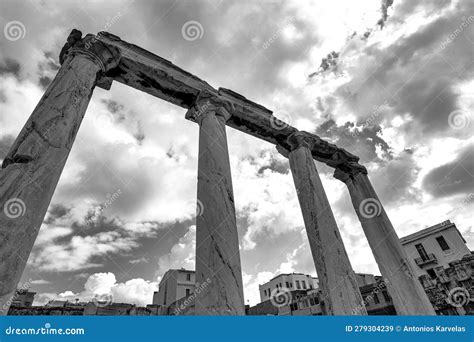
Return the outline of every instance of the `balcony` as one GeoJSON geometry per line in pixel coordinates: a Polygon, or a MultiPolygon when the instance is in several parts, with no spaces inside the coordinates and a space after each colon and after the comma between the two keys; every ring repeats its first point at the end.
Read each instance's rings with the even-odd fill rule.
{"type": "Polygon", "coordinates": [[[417,258],[416,257],[415,262],[420,268],[428,264],[433,263],[438,263],[437,257],[433,253],[429,253],[426,257],[422,258],[417,258]]]}

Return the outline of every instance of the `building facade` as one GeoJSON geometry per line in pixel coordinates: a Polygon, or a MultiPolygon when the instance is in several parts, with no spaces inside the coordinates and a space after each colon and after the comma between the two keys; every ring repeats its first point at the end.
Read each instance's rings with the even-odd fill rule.
{"type": "Polygon", "coordinates": [[[183,269],[170,269],[164,274],[159,286],[159,290],[153,294],[153,304],[155,305],[168,306],[177,301],[194,293],[195,286],[196,284],[195,271],[183,269]]]}
{"type": "Polygon", "coordinates": [[[17,289],[17,290],[11,302],[11,306],[14,307],[31,307],[33,303],[34,299],[36,293],[23,289],[17,289]]]}
{"type": "MultiPolygon", "coordinates": [[[[294,316],[309,315],[326,315],[325,303],[322,299],[321,293],[318,285],[317,278],[301,273],[294,273],[290,274],[282,274],[275,277],[268,282],[259,286],[261,299],[261,303],[249,308],[248,315],[290,315],[294,316]]],[[[372,274],[356,273],[356,279],[363,298],[363,303],[365,307],[370,315],[395,314],[395,310],[393,306],[392,300],[380,276],[376,276],[372,274]]],[[[354,310],[354,314],[360,314],[362,307],[354,310]]]]}
{"type": "Polygon", "coordinates": [[[460,260],[450,262],[448,267],[438,266],[434,268],[435,276],[425,275],[420,276],[420,280],[435,310],[438,315],[474,315],[474,254],[470,254],[465,256],[460,260]]]}
{"type": "Polygon", "coordinates": [[[466,242],[454,224],[448,220],[404,237],[400,239],[401,243],[413,264],[413,267],[418,278],[423,275],[427,275],[432,278],[436,278],[436,274],[433,268],[441,266],[445,268],[449,267],[449,263],[460,260],[465,256],[472,254],[467,246],[466,242]]]}
{"type": "Polygon", "coordinates": [[[274,295],[280,292],[285,292],[304,291],[304,292],[318,288],[318,279],[309,275],[301,273],[291,273],[287,274],[282,274],[278,275],[273,278],[268,282],[259,286],[259,289],[261,302],[271,299],[274,295]]]}

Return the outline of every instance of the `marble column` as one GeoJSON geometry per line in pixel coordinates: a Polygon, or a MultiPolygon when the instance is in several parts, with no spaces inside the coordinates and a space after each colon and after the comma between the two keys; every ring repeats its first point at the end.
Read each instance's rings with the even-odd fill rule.
{"type": "Polygon", "coordinates": [[[60,57],[62,66],[31,115],[5,158],[0,171],[0,314],[6,314],[11,302],[57,184],[89,102],[98,77],[104,72],[116,66],[119,60],[119,51],[95,40],[94,36],[89,35],[82,39],[80,31],[74,30],[69,37],[60,57]]]}
{"type": "Polygon", "coordinates": [[[398,315],[435,315],[435,311],[413,269],[394,229],[369,179],[365,168],[355,163],[349,163],[350,167],[346,166],[344,171],[336,169],[334,176],[346,184],[354,207],[369,244],[392,299],[398,315]]]}
{"type": "Polygon", "coordinates": [[[238,233],[237,230],[231,174],[226,134],[226,122],[230,117],[229,112],[224,108],[224,104],[215,94],[201,93],[198,98],[194,107],[188,111],[186,117],[198,123],[200,127],[199,136],[198,179],[197,199],[199,208],[196,220],[196,286],[202,289],[195,297],[195,310],[197,315],[245,315],[238,233]]]}
{"type": "Polygon", "coordinates": [[[286,140],[291,148],[288,154],[289,162],[302,212],[312,254],[317,273],[327,315],[363,315],[367,314],[355,275],[347,254],[336,222],[312,156],[311,150],[318,141],[318,137],[305,132],[295,132],[286,140]]]}

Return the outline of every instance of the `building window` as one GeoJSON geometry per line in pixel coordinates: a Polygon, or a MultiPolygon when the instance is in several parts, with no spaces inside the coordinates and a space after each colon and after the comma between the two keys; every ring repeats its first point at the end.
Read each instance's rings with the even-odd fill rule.
{"type": "Polygon", "coordinates": [[[191,275],[192,274],[188,273],[186,275],[186,280],[189,281],[191,280],[191,275]]]}
{"type": "Polygon", "coordinates": [[[289,288],[290,286],[289,282],[286,282],[286,287],[289,288]]]}
{"type": "Polygon", "coordinates": [[[189,296],[190,294],[190,289],[186,289],[185,292],[186,290],[186,296],[189,296]]]}
{"type": "Polygon", "coordinates": [[[379,304],[380,302],[380,301],[377,294],[375,293],[373,294],[374,302],[375,304],[379,304]]]}
{"type": "Polygon", "coordinates": [[[387,302],[391,302],[391,298],[388,293],[387,291],[383,290],[382,293],[383,296],[385,301],[387,302]]]}
{"type": "Polygon", "coordinates": [[[296,280],[296,287],[297,289],[301,289],[299,280],[296,280]]]}
{"type": "Polygon", "coordinates": [[[435,279],[436,278],[436,274],[434,270],[431,268],[432,269],[427,269],[426,271],[431,278],[431,279],[435,279]]]}
{"type": "Polygon", "coordinates": [[[424,260],[428,260],[428,255],[425,249],[424,250],[424,246],[420,243],[421,244],[416,244],[415,246],[419,254],[423,261],[424,260]]]}
{"type": "Polygon", "coordinates": [[[443,236],[440,236],[436,238],[436,239],[442,250],[445,251],[450,250],[450,248],[445,239],[443,236]]]}
{"type": "Polygon", "coordinates": [[[305,289],[306,289],[306,283],[303,279],[302,281],[302,288],[305,289]]]}

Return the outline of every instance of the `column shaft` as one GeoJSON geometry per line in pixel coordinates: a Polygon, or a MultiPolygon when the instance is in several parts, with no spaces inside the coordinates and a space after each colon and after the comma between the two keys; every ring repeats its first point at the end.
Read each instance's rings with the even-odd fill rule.
{"type": "Polygon", "coordinates": [[[295,184],[315,265],[317,272],[327,314],[332,315],[363,315],[367,314],[355,275],[346,252],[340,233],[309,148],[301,146],[289,153],[290,166],[295,184]]]}
{"type": "MultiPolygon", "coordinates": [[[[91,97],[99,72],[104,69],[105,63],[98,63],[98,58],[93,57],[99,47],[95,46],[89,51],[81,53],[77,51],[67,57],[55,78],[48,88],[15,141],[4,161],[0,173],[0,314],[6,314],[27,261],[73,143],[91,97]]],[[[109,51],[105,55],[110,56],[109,51]]]]}
{"type": "Polygon", "coordinates": [[[200,131],[199,137],[198,183],[197,198],[201,209],[196,221],[196,280],[198,285],[207,284],[196,297],[196,315],[244,315],[244,300],[238,237],[230,166],[225,128],[226,115],[222,113],[220,109],[216,109],[208,103],[200,108],[207,108],[205,112],[199,114],[200,131]]]}
{"type": "Polygon", "coordinates": [[[370,181],[365,173],[359,172],[353,177],[345,180],[349,191],[352,202],[381,273],[384,278],[398,315],[436,315],[433,307],[428,298],[411,265],[395,231],[370,181]]]}

